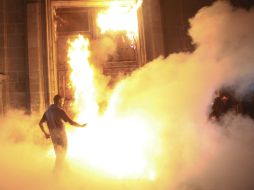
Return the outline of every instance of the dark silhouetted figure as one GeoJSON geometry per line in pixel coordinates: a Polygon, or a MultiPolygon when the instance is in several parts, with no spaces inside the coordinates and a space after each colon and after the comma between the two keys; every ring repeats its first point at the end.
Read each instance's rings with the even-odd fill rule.
{"type": "Polygon", "coordinates": [[[209,114],[209,118],[216,121],[220,121],[221,118],[229,111],[236,111],[237,104],[236,103],[228,94],[221,93],[218,97],[216,97],[214,101],[211,109],[211,113],[209,114]]]}
{"type": "Polygon", "coordinates": [[[43,115],[39,123],[39,125],[46,138],[51,138],[52,142],[53,143],[56,157],[55,163],[54,172],[59,172],[64,162],[67,150],[67,138],[65,129],[64,122],[69,122],[71,125],[79,127],[84,127],[87,125],[85,124],[81,125],[71,119],[70,118],[63,109],[64,102],[64,98],[60,95],[56,95],[54,98],[54,104],[51,105],[43,115]],[[48,129],[49,133],[46,132],[43,125],[44,122],[47,122],[48,129]]]}

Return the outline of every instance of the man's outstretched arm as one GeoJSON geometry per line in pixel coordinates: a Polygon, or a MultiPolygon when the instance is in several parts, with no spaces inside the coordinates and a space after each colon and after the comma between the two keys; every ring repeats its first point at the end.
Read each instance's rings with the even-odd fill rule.
{"type": "Polygon", "coordinates": [[[65,111],[62,110],[62,117],[64,121],[69,123],[74,126],[79,127],[84,127],[87,125],[85,124],[80,124],[72,120],[65,112],[65,111]]]}
{"type": "Polygon", "coordinates": [[[44,128],[43,123],[46,122],[46,118],[45,114],[44,114],[39,123],[39,125],[41,130],[44,134],[46,138],[50,138],[50,134],[47,133],[44,128]]]}

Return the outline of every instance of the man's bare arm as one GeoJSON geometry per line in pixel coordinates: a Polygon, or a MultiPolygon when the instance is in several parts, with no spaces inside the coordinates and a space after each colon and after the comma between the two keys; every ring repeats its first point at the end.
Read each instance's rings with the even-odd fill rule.
{"type": "Polygon", "coordinates": [[[78,127],[84,127],[87,125],[85,124],[80,124],[72,120],[65,112],[65,111],[62,112],[62,116],[64,120],[64,121],[69,123],[73,126],[78,127]]]}
{"type": "Polygon", "coordinates": [[[45,137],[46,138],[50,138],[50,134],[47,133],[44,128],[43,124],[46,120],[45,116],[46,118],[45,114],[44,114],[39,123],[40,128],[43,133],[44,133],[45,137]]]}

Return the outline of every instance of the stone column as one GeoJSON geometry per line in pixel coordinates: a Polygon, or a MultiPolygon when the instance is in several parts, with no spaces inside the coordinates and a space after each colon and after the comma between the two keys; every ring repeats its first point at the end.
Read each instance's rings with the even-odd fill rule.
{"type": "Polygon", "coordinates": [[[160,1],[158,0],[147,0],[143,1],[143,17],[145,36],[146,47],[147,61],[150,61],[156,58],[161,55],[164,55],[164,49],[163,32],[162,23],[161,12],[160,1]]]}
{"type": "Polygon", "coordinates": [[[30,102],[31,112],[42,112],[45,106],[44,91],[44,79],[43,72],[42,49],[42,36],[41,29],[42,31],[41,16],[41,6],[40,2],[32,2],[27,4],[27,35],[28,57],[28,64],[29,80],[30,102]]]}
{"type": "Polygon", "coordinates": [[[7,78],[6,77],[5,75],[0,73],[0,117],[3,116],[4,112],[4,105],[3,90],[3,80],[7,78]]]}
{"type": "Polygon", "coordinates": [[[5,80],[7,77],[5,73],[6,73],[6,49],[7,43],[6,36],[7,32],[6,27],[6,13],[5,2],[4,0],[0,0],[0,118],[6,112],[7,102],[7,90],[5,80]]]}

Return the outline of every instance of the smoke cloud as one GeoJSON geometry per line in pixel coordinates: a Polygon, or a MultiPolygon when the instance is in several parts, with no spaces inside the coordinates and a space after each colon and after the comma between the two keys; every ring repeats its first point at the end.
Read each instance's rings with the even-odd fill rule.
{"type": "Polygon", "coordinates": [[[108,36],[105,36],[100,39],[94,40],[93,40],[91,44],[91,61],[98,69],[102,69],[104,64],[106,64],[106,63],[109,58],[109,56],[111,56],[115,53],[116,49],[116,45],[112,37],[108,36]]]}
{"type": "Polygon", "coordinates": [[[0,166],[1,170],[0,177],[1,180],[0,185],[0,189],[34,189],[38,187],[39,190],[41,186],[45,181],[42,177],[48,175],[50,167],[50,161],[47,157],[47,153],[46,151],[49,145],[46,141],[43,141],[42,137],[39,132],[39,127],[34,128],[37,124],[38,120],[37,116],[32,116],[26,115],[21,111],[16,110],[7,113],[4,118],[0,118],[1,125],[0,132],[1,133],[0,138],[1,147],[0,148],[0,166]]]}
{"type": "MultiPolygon", "coordinates": [[[[207,120],[209,110],[215,91],[223,86],[235,86],[238,94],[245,94],[253,80],[254,60],[253,50],[254,46],[254,9],[248,10],[233,8],[228,2],[218,1],[211,6],[202,8],[190,21],[191,25],[189,33],[196,47],[194,52],[184,52],[170,55],[166,58],[160,57],[132,73],[132,75],[120,81],[113,90],[112,97],[117,97],[118,103],[116,107],[109,102],[109,107],[113,107],[113,115],[120,118],[125,117],[139,117],[148,121],[146,128],[154,134],[151,141],[157,143],[148,149],[149,159],[156,169],[157,173],[155,179],[151,181],[141,180],[121,180],[103,176],[98,176],[95,171],[90,168],[80,168],[78,164],[73,161],[69,160],[68,168],[64,174],[58,178],[52,175],[54,158],[47,155],[51,146],[50,142],[44,139],[37,124],[41,116],[31,116],[25,115],[18,111],[10,112],[1,120],[0,137],[1,144],[0,153],[1,180],[0,189],[112,189],[139,189],[203,190],[213,189],[220,190],[230,189],[231,190],[254,189],[254,183],[252,179],[254,172],[254,154],[253,149],[254,135],[253,120],[237,115],[229,114],[225,117],[222,124],[218,125],[207,120]]],[[[138,130],[141,126],[133,122],[131,127],[138,130]]]]}

